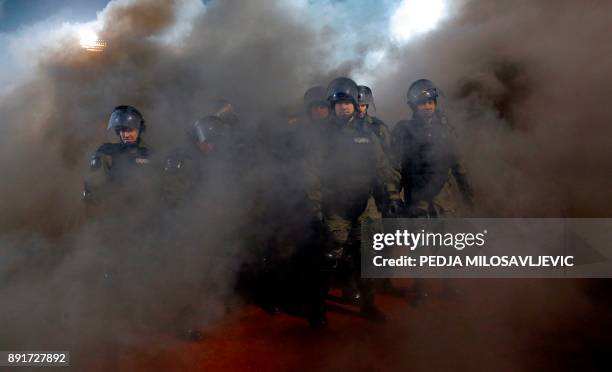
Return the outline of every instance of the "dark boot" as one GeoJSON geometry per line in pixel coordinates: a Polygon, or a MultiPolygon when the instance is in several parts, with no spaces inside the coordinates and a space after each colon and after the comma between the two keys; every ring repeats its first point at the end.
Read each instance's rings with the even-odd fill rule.
{"type": "Polygon", "coordinates": [[[342,302],[347,304],[360,306],[361,300],[361,294],[358,288],[356,283],[350,277],[350,282],[346,284],[342,290],[342,302]]]}
{"type": "Polygon", "coordinates": [[[362,295],[361,300],[361,315],[366,319],[377,322],[384,322],[386,318],[385,314],[376,306],[375,302],[374,281],[371,279],[366,278],[362,278],[359,282],[359,289],[362,295]]]}

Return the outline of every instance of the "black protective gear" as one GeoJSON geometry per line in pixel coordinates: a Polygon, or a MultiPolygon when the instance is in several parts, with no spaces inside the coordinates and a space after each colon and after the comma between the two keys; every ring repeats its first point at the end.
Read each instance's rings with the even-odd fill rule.
{"type": "Polygon", "coordinates": [[[372,90],[367,86],[361,85],[357,88],[359,89],[358,98],[358,103],[361,104],[366,104],[369,106],[368,108],[372,107],[375,112],[376,109],[376,105],[375,107],[374,100],[372,90]]]}
{"type": "Polygon", "coordinates": [[[143,116],[137,109],[132,106],[122,105],[114,108],[112,112],[109,120],[107,129],[114,129],[117,134],[122,128],[137,129],[141,132],[145,132],[145,121],[143,116]]]}
{"type": "Polygon", "coordinates": [[[456,141],[453,128],[437,110],[435,115],[429,124],[416,115],[410,120],[398,122],[392,132],[393,154],[401,166],[401,186],[404,191],[404,200],[407,207],[407,217],[433,218],[453,216],[471,205],[473,196],[472,189],[464,162],[456,150],[456,141]]]}
{"type": "MultiPolygon", "coordinates": [[[[151,201],[156,199],[157,191],[156,187],[157,171],[157,166],[147,146],[142,140],[136,144],[114,143],[106,143],[100,146],[90,158],[89,163],[89,171],[85,176],[83,196],[89,209],[87,213],[94,213],[95,209],[89,207],[104,204],[111,207],[104,208],[105,211],[116,211],[116,208],[128,208],[131,212],[133,207],[142,208],[146,205],[152,205],[151,201]]],[[[106,213],[99,210],[97,213],[106,213]]]]}
{"type": "Polygon", "coordinates": [[[340,101],[351,101],[357,107],[357,102],[359,91],[357,84],[351,79],[344,77],[340,77],[335,79],[328,85],[327,92],[327,99],[333,107],[336,103],[340,101]]]}
{"type": "Polygon", "coordinates": [[[407,94],[408,101],[407,102],[412,108],[416,107],[416,105],[424,103],[428,100],[432,100],[436,101],[440,94],[440,91],[433,82],[427,79],[419,79],[412,83],[409,88],[407,94]]]}

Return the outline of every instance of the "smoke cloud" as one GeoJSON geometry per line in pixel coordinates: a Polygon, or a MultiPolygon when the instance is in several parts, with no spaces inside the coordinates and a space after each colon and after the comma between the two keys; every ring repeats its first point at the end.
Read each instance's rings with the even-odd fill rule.
{"type": "MultiPolygon", "coordinates": [[[[296,18],[287,17],[288,7],[270,1],[242,4],[235,2],[213,4],[206,8],[193,1],[112,1],[91,25],[107,43],[104,53],[90,53],[81,48],[75,33],[65,32],[37,50],[37,65],[26,82],[6,95],[0,103],[2,153],[1,168],[5,177],[0,188],[8,197],[2,198],[0,229],[3,239],[0,275],[3,279],[2,294],[12,300],[3,305],[4,348],[33,347],[32,340],[40,340],[40,347],[62,344],[74,351],[79,342],[86,348],[93,343],[117,339],[129,344],[159,330],[172,331],[176,318],[190,304],[197,315],[191,321],[205,328],[219,319],[235,301],[233,291],[240,265],[256,256],[243,240],[249,237],[249,245],[256,245],[263,238],[246,232],[250,219],[243,214],[254,202],[258,184],[274,173],[275,165],[266,161],[241,177],[239,188],[218,181],[211,190],[219,204],[203,211],[199,205],[170,213],[156,205],[92,221],[85,218],[81,194],[89,156],[102,141],[114,142],[114,133],[105,134],[106,122],[113,107],[122,104],[134,105],[144,113],[148,128],[145,137],[160,160],[182,141],[190,124],[206,113],[206,102],[219,96],[231,100],[239,110],[247,133],[257,134],[255,128],[274,125],[261,121],[284,105],[292,105],[312,81],[329,77],[330,72],[322,68],[327,57],[323,35],[296,18]],[[198,9],[198,15],[189,14],[190,29],[175,27],[186,18],[184,8],[198,9]],[[108,332],[105,319],[112,319],[114,329],[108,332]],[[108,281],[122,285],[108,289],[108,281]]],[[[255,155],[264,157],[268,149],[262,148],[255,155]]]]}
{"type": "Polygon", "coordinates": [[[612,131],[605,123],[612,113],[604,102],[611,85],[606,80],[611,53],[603,38],[607,28],[609,4],[595,1],[580,5],[543,1],[514,3],[469,1],[464,3],[455,17],[449,20],[436,31],[388,53],[388,65],[380,66],[375,73],[380,112],[393,122],[410,114],[405,102],[405,93],[410,83],[418,78],[427,77],[437,82],[446,94],[445,104],[451,120],[464,140],[464,152],[473,173],[474,182],[478,190],[482,215],[539,216],[609,216],[612,201],[606,191],[611,185],[607,170],[611,165],[606,142],[612,131]],[[579,92],[586,92],[590,104],[581,104],[579,92]]]}
{"type": "MultiPolygon", "coordinates": [[[[266,147],[257,149],[256,168],[240,177],[241,186],[228,189],[226,184],[217,185],[216,191],[224,190],[227,203],[202,212],[197,206],[170,213],[153,204],[139,219],[140,223],[153,214],[161,227],[156,233],[140,234],[135,231],[121,231],[122,220],[87,221],[80,196],[89,156],[101,142],[114,142],[114,134],[105,131],[110,110],[121,103],[135,106],[144,114],[148,127],[145,138],[161,159],[181,142],[190,124],[205,113],[207,101],[221,96],[235,103],[248,132],[262,144],[286,123],[278,116],[299,111],[303,92],[312,85],[325,85],[336,76],[366,75],[375,95],[377,114],[390,125],[411,114],[404,97],[409,84],[419,78],[431,78],[446,92],[441,103],[456,127],[477,194],[477,214],[484,216],[541,216],[596,217],[609,216],[612,209],[609,147],[611,110],[605,101],[611,92],[612,49],[607,39],[612,4],[593,0],[578,4],[571,1],[465,1],[437,29],[400,45],[393,44],[385,27],[352,45],[344,36],[347,32],[323,20],[314,21],[304,15],[304,7],[272,0],[211,2],[204,6],[197,0],[112,0],[90,26],[109,44],[103,53],[90,53],[81,48],[76,32],[81,25],[66,25],[33,51],[36,62],[20,85],[0,96],[0,211],[0,296],[6,300],[2,303],[0,349],[43,348],[73,347],[82,341],[84,349],[105,338],[131,343],[172,324],[186,303],[199,309],[194,322],[211,327],[238,302],[233,293],[239,267],[255,255],[249,245],[260,243],[277,225],[265,225],[259,235],[247,232],[259,189],[277,175],[279,162],[266,147]],[[116,268],[124,286],[109,291],[99,269],[105,265],[116,268]],[[358,57],[359,53],[384,49],[384,56],[376,63],[358,57]],[[114,318],[117,329],[107,332],[99,321],[104,317],[114,318]]],[[[340,2],[319,9],[338,11],[349,7],[340,2]]],[[[532,298],[528,293],[511,292],[512,298],[532,298]]],[[[283,196],[278,205],[290,204],[290,196],[283,196]]],[[[541,287],[530,294],[541,296],[541,287]]],[[[565,306],[563,298],[554,303],[565,306]]]]}

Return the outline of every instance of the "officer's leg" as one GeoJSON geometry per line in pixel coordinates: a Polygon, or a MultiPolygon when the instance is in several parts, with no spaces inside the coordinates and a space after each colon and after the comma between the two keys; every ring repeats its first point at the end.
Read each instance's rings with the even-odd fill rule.
{"type": "Polygon", "coordinates": [[[359,256],[355,256],[355,252],[360,250],[360,238],[361,230],[360,226],[366,224],[377,230],[381,216],[378,207],[377,199],[370,197],[365,210],[359,217],[357,223],[353,224],[350,234],[348,243],[351,247],[346,250],[342,261],[344,268],[343,274],[345,274],[342,293],[343,300],[348,303],[361,304],[361,292],[359,289],[360,276],[359,278],[360,268],[359,256]]]}
{"type": "Polygon", "coordinates": [[[380,321],[384,321],[385,317],[375,304],[375,300],[374,279],[362,277],[361,266],[361,223],[357,218],[354,223],[350,232],[350,242],[348,246],[350,250],[353,261],[353,277],[357,285],[360,295],[360,306],[362,316],[370,320],[380,321]]]}
{"type": "Polygon", "coordinates": [[[315,276],[313,281],[313,285],[315,293],[309,315],[308,316],[311,326],[316,327],[322,327],[327,324],[326,309],[325,303],[330,286],[332,275],[337,266],[339,261],[342,256],[344,247],[348,239],[351,224],[349,220],[337,214],[332,214],[327,217],[326,222],[327,239],[322,246],[322,250],[317,251],[323,254],[313,257],[315,270],[315,276]]]}
{"type": "MultiPolygon", "coordinates": [[[[360,216],[359,221],[362,225],[367,224],[371,230],[371,234],[376,233],[382,233],[383,231],[382,215],[380,211],[382,211],[384,206],[382,200],[382,198],[375,195],[368,200],[368,206],[365,212],[360,216]]],[[[393,285],[390,278],[381,278],[375,280],[376,289],[380,292],[396,297],[405,298],[406,296],[406,291],[393,285]]],[[[380,191],[375,190],[375,193],[382,193],[380,191]]]]}

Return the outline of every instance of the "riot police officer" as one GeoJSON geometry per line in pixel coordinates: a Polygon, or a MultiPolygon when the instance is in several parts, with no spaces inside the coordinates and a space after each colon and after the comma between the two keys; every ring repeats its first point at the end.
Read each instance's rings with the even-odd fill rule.
{"type": "Polygon", "coordinates": [[[303,98],[304,102],[304,106],[306,114],[309,120],[315,121],[319,121],[324,120],[328,118],[330,114],[330,108],[326,98],[326,90],[321,86],[313,86],[306,91],[303,98]]]}
{"type": "MultiPolygon", "coordinates": [[[[370,111],[376,111],[376,107],[371,87],[363,85],[359,85],[358,106],[358,112],[357,116],[362,120],[367,121],[374,129],[380,140],[385,152],[388,156],[395,173],[394,177],[399,180],[399,167],[394,160],[391,149],[391,134],[389,128],[380,118],[370,115],[370,111]]],[[[384,199],[381,195],[385,191],[377,187],[374,191],[376,197],[371,197],[366,210],[360,218],[362,223],[369,223],[380,228],[380,217],[394,217],[400,217],[397,215],[389,216],[387,207],[380,202],[384,199]]],[[[357,289],[356,284],[349,281],[342,293],[343,300],[347,302],[359,303],[361,295],[357,289]]],[[[402,291],[392,286],[389,278],[380,280],[380,288],[386,292],[400,297],[404,295],[402,291]]]]}
{"type": "MultiPolygon", "coordinates": [[[[83,195],[88,216],[96,223],[91,225],[97,230],[95,234],[98,244],[93,245],[94,249],[103,248],[91,274],[95,280],[101,280],[104,285],[96,296],[101,314],[98,319],[105,329],[114,329],[118,318],[129,318],[134,312],[125,309],[146,306],[141,299],[134,299],[130,288],[136,280],[143,281],[136,284],[138,288],[150,285],[148,272],[155,272],[156,257],[145,236],[151,236],[157,221],[154,209],[159,198],[158,185],[159,169],[151,152],[142,137],[146,130],[145,119],[139,110],[132,106],[123,105],[113,108],[106,128],[115,132],[119,138],[119,142],[102,144],[89,158],[89,169],[85,176],[83,195]]],[[[112,364],[116,361],[116,340],[109,339],[102,342],[100,346],[108,352],[107,361],[112,364]]],[[[142,323],[147,323],[146,319],[137,319],[142,323]]]]}
{"type": "Polygon", "coordinates": [[[195,193],[206,172],[210,172],[213,165],[223,155],[229,156],[229,125],[217,116],[206,116],[194,122],[187,134],[186,142],[172,151],[165,159],[163,178],[163,196],[167,206],[171,208],[181,206],[187,199],[194,203],[195,193]]]}
{"type": "Polygon", "coordinates": [[[320,147],[321,141],[330,113],[330,108],[326,98],[326,90],[321,86],[313,86],[306,91],[303,98],[303,114],[298,119],[293,131],[291,133],[287,143],[289,155],[295,158],[302,159],[308,155],[308,153],[315,151],[321,151],[320,147]]]}
{"type": "Polygon", "coordinates": [[[369,115],[369,110],[371,109],[376,110],[376,108],[372,91],[368,86],[362,85],[358,86],[359,91],[358,98],[358,112],[357,116],[361,119],[368,121],[375,129],[376,133],[379,137],[384,147],[385,152],[389,153],[391,145],[391,135],[388,126],[378,117],[369,115]]]}
{"type": "Polygon", "coordinates": [[[151,158],[151,151],[142,139],[142,135],[146,129],[144,117],[135,107],[126,105],[114,107],[109,120],[107,130],[114,130],[119,137],[119,143],[103,143],[90,158],[89,165],[89,171],[85,178],[83,196],[89,209],[104,204],[124,208],[130,208],[133,213],[147,204],[141,199],[158,197],[157,188],[157,172],[151,158]]]}
{"type": "Polygon", "coordinates": [[[413,112],[412,119],[398,122],[392,133],[393,152],[401,167],[401,186],[404,192],[407,217],[445,217],[458,215],[461,205],[472,206],[472,192],[463,163],[455,148],[454,130],[438,106],[439,90],[431,80],[421,79],[411,84],[407,93],[408,103],[413,112]]]}
{"type": "Polygon", "coordinates": [[[184,224],[201,224],[215,227],[203,231],[195,236],[183,227],[173,230],[175,224],[166,227],[172,232],[167,235],[173,235],[173,240],[181,242],[173,252],[173,259],[177,261],[184,260],[189,264],[200,265],[202,269],[199,279],[184,284],[179,291],[183,296],[184,306],[176,316],[175,325],[178,336],[195,342],[204,336],[197,326],[198,319],[208,310],[202,305],[203,288],[211,283],[207,279],[210,274],[205,268],[211,262],[203,261],[198,263],[199,252],[205,247],[224,242],[224,251],[229,252],[238,248],[237,237],[243,228],[244,220],[240,208],[243,196],[239,180],[246,165],[241,156],[241,148],[237,148],[229,124],[218,116],[209,115],[197,120],[189,127],[184,140],[165,158],[162,180],[163,197],[171,220],[185,221],[184,224]]]}
{"type": "MultiPolygon", "coordinates": [[[[390,162],[394,173],[394,179],[399,179],[399,169],[392,155],[391,146],[391,134],[388,127],[382,120],[377,117],[369,115],[368,110],[371,108],[375,109],[374,97],[371,89],[366,86],[362,85],[358,87],[359,91],[358,98],[358,111],[357,116],[359,119],[364,121],[373,128],[375,134],[377,135],[390,162]]],[[[383,195],[385,191],[380,189],[374,189],[374,199],[377,208],[380,213],[384,214],[384,217],[398,217],[397,215],[391,216],[387,216],[388,206],[381,204],[384,199],[383,195]]],[[[374,218],[374,215],[369,209],[366,218],[374,218]]]]}
{"type": "MultiPolygon", "coordinates": [[[[408,104],[413,112],[412,119],[398,122],[392,132],[392,151],[401,169],[401,187],[404,193],[404,216],[411,218],[440,218],[458,216],[463,206],[470,208],[472,204],[472,190],[462,160],[456,151],[454,130],[437,104],[441,92],[431,80],[421,79],[412,83],[407,92],[408,104]]],[[[415,283],[416,301],[420,301],[427,296],[421,280],[417,279],[415,283]]]]}
{"type": "MultiPolygon", "coordinates": [[[[354,80],[341,76],[330,83],[326,92],[332,113],[327,124],[326,139],[321,156],[324,161],[319,162],[321,192],[320,197],[320,205],[325,218],[325,223],[329,236],[324,255],[328,269],[335,267],[344,254],[350,254],[354,261],[354,274],[362,295],[361,312],[364,317],[374,320],[384,320],[384,315],[375,305],[372,281],[361,278],[360,265],[359,218],[365,210],[369,197],[373,194],[373,190],[379,187],[385,191],[381,196],[385,199],[382,204],[387,205],[390,210],[399,210],[400,201],[395,174],[373,125],[357,117],[358,97],[358,88],[354,80]]],[[[314,312],[310,323],[323,325],[326,321],[324,307],[318,313],[314,312]]],[[[323,289],[326,295],[329,284],[323,289]]]]}

